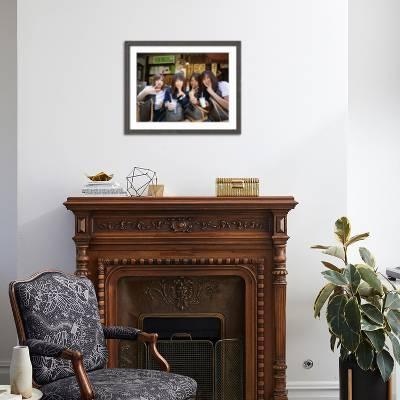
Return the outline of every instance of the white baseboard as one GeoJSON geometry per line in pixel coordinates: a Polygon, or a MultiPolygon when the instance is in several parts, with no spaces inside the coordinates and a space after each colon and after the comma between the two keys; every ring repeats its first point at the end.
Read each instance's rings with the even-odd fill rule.
{"type": "Polygon", "coordinates": [[[4,361],[0,360],[0,384],[9,384],[9,372],[10,362],[8,361],[4,361]]]}
{"type": "Polygon", "coordinates": [[[288,392],[288,396],[289,400],[306,399],[339,400],[339,381],[293,381],[287,383],[288,392]]]}

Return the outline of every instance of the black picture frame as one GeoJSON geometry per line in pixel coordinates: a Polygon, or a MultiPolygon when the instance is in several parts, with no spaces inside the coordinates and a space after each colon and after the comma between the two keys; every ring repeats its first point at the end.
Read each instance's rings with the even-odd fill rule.
{"type": "Polygon", "coordinates": [[[241,134],[241,41],[125,41],[124,44],[124,132],[126,135],[145,134],[196,134],[200,134],[205,135],[214,134],[241,134]],[[131,117],[130,113],[132,97],[130,92],[131,84],[131,47],[149,47],[172,46],[176,47],[183,46],[195,46],[210,47],[210,52],[212,52],[212,46],[225,47],[235,47],[236,51],[236,70],[234,75],[236,80],[236,123],[234,129],[222,129],[208,130],[199,128],[189,130],[184,128],[180,129],[131,129],[131,117]]]}

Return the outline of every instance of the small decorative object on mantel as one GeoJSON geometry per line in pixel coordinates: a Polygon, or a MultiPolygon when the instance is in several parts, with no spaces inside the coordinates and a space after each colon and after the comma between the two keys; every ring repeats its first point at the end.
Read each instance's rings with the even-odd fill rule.
{"type": "Polygon", "coordinates": [[[157,176],[156,172],[150,169],[139,167],[134,167],[126,178],[127,184],[127,190],[130,196],[135,197],[141,197],[147,193],[153,196],[155,195],[148,193],[151,186],[162,186],[157,184],[157,176]]]}
{"type": "Polygon", "coordinates": [[[164,185],[161,185],[157,184],[157,177],[156,180],[156,184],[152,185],[149,185],[148,194],[148,196],[153,197],[163,197],[164,189],[164,185]]]}
{"type": "Polygon", "coordinates": [[[82,194],[85,196],[113,197],[117,197],[121,196],[124,197],[128,196],[127,191],[116,182],[112,180],[114,175],[103,172],[99,172],[98,174],[90,176],[88,174],[87,176],[89,180],[85,185],[82,190],[82,194]]]}
{"type": "Polygon", "coordinates": [[[32,397],[32,365],[30,359],[29,350],[27,346],[13,346],[12,358],[10,368],[10,378],[11,394],[22,395],[22,398],[27,399],[32,397]]]}
{"type": "Polygon", "coordinates": [[[113,177],[112,173],[111,175],[110,175],[104,172],[99,172],[98,174],[91,176],[86,176],[92,181],[111,181],[111,180],[113,177]]]}
{"type": "Polygon", "coordinates": [[[216,195],[219,197],[259,197],[259,178],[216,178],[216,195]]]}

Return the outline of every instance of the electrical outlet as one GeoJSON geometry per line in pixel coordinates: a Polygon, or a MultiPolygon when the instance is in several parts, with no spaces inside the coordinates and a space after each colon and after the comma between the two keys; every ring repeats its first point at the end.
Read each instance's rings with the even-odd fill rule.
{"type": "Polygon", "coordinates": [[[310,359],[308,359],[304,361],[303,364],[303,368],[307,369],[307,370],[312,368],[313,366],[314,365],[312,360],[310,359]]]}

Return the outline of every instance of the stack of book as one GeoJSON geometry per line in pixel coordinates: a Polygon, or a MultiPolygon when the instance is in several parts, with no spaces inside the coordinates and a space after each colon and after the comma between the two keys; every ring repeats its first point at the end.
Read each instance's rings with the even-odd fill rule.
{"type": "Polygon", "coordinates": [[[123,197],[130,196],[126,189],[124,189],[121,185],[116,182],[112,181],[88,181],[81,191],[84,196],[91,196],[108,197],[106,196],[114,197],[119,196],[123,197]]]}

